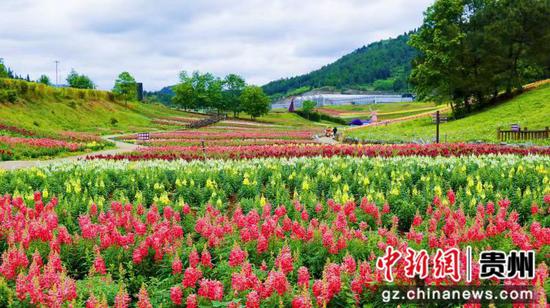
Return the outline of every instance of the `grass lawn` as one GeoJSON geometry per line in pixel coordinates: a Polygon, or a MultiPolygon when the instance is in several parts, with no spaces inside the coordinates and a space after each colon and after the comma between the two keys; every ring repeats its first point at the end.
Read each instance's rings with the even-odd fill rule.
{"type": "MultiPolygon", "coordinates": [[[[256,119],[256,121],[267,123],[274,124],[286,127],[303,128],[317,128],[321,126],[331,126],[338,125],[331,122],[324,121],[318,122],[313,122],[301,117],[297,114],[288,112],[286,109],[278,109],[274,110],[271,110],[268,114],[263,116],[256,119]]],[[[240,118],[246,119],[250,119],[250,117],[243,114],[240,118]]]]}
{"type": "MultiPolygon", "coordinates": [[[[476,113],[465,118],[442,124],[440,128],[441,139],[451,142],[474,141],[497,142],[497,128],[509,129],[511,124],[518,123],[522,128],[537,129],[543,129],[550,124],[550,85],[545,85],[525,93],[509,101],[476,113]]],[[[431,140],[435,137],[435,125],[430,117],[391,124],[385,126],[367,127],[345,131],[346,136],[361,138],[367,140],[402,141],[411,141],[420,139],[431,140]]],[[[532,141],[538,144],[550,144],[550,140],[532,141]]]]}

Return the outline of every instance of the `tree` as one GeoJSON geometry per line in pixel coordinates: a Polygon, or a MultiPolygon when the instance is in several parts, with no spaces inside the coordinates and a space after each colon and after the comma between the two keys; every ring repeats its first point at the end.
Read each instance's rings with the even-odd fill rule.
{"type": "Polygon", "coordinates": [[[197,109],[196,101],[194,95],[194,90],[191,77],[187,75],[186,71],[182,71],[179,75],[180,82],[172,88],[174,95],[171,101],[176,105],[186,110],[191,109],[197,109]]]}
{"type": "Polygon", "coordinates": [[[68,85],[73,88],[86,89],[94,89],[95,87],[94,83],[92,81],[88,76],[84,75],[80,75],[73,69],[72,69],[66,80],[67,80],[68,85]]]}
{"type": "Polygon", "coordinates": [[[311,114],[314,110],[317,104],[315,101],[308,100],[304,100],[302,104],[302,110],[305,115],[307,115],[308,119],[310,119],[311,114]]]}
{"type": "Polygon", "coordinates": [[[263,91],[261,87],[255,86],[246,86],[243,91],[240,97],[242,108],[242,110],[251,116],[251,118],[255,118],[264,115],[268,113],[270,109],[270,101],[267,95],[263,91]]]}
{"type": "Polygon", "coordinates": [[[222,88],[222,82],[220,79],[209,73],[202,74],[196,70],[190,77],[184,70],[180,74],[180,83],[173,87],[173,90],[175,95],[172,99],[173,103],[180,106],[185,109],[205,109],[214,108],[221,112],[222,88]]]}
{"type": "Polygon", "coordinates": [[[113,88],[113,92],[118,96],[124,100],[129,101],[135,101],[138,97],[136,80],[127,72],[121,72],[116,80],[113,88]]]}
{"type": "Polygon", "coordinates": [[[41,75],[37,81],[39,83],[45,84],[46,85],[50,85],[50,80],[48,76],[46,75],[41,75]]]}
{"type": "Polygon", "coordinates": [[[8,78],[9,76],[8,68],[4,65],[3,60],[4,59],[0,58],[0,78],[8,78]]]}
{"type": "Polygon", "coordinates": [[[234,74],[228,74],[223,81],[223,89],[222,98],[223,102],[222,109],[225,110],[232,111],[235,117],[242,111],[240,96],[242,92],[246,85],[245,81],[241,76],[234,74]]]}
{"type": "Polygon", "coordinates": [[[416,34],[411,36],[410,45],[418,49],[419,55],[414,61],[410,81],[419,99],[432,100],[441,103],[450,102],[455,115],[461,115],[495,100],[499,92],[504,91],[511,93],[513,89],[520,89],[527,82],[550,76],[550,49],[548,42],[550,38],[550,24],[546,21],[550,13],[550,2],[538,0],[438,0],[426,10],[424,22],[416,34]]]}

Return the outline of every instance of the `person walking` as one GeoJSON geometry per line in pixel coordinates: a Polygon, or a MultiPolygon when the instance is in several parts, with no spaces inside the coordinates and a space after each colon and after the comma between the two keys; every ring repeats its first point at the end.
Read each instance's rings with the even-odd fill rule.
{"type": "Polygon", "coordinates": [[[337,131],[337,127],[334,127],[332,131],[333,135],[333,138],[336,139],[338,129],[337,131]]]}

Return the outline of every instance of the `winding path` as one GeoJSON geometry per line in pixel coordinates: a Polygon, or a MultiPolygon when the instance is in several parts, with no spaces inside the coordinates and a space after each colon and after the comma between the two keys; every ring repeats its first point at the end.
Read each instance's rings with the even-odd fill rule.
{"type": "Polygon", "coordinates": [[[48,165],[54,163],[58,163],[82,160],[83,159],[90,155],[112,155],[119,154],[136,150],[143,146],[119,141],[113,139],[121,135],[110,135],[108,136],[101,136],[101,138],[107,141],[115,143],[116,148],[112,149],[96,151],[74,156],[71,156],[46,160],[27,160],[5,161],[0,161],[0,169],[9,170],[13,170],[26,168],[37,167],[48,165]]]}

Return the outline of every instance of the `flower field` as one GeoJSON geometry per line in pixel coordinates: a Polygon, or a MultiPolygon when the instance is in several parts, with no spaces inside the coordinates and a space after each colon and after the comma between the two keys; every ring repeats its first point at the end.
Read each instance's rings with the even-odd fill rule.
{"type": "MultiPolygon", "coordinates": [[[[28,169],[0,173],[0,253],[0,306],[95,307],[161,307],[181,306],[188,307],[325,307],[384,306],[376,292],[389,283],[384,280],[384,272],[377,268],[377,259],[391,246],[405,254],[408,248],[425,249],[432,258],[439,249],[456,248],[462,253],[470,245],[476,257],[481,250],[533,250],[536,254],[535,278],[527,280],[515,278],[505,280],[505,284],[526,284],[532,286],[536,296],[534,307],[546,307],[549,281],[547,264],[550,257],[550,157],[546,155],[492,155],[445,157],[337,157],[267,158],[242,161],[224,160],[190,161],[89,161],[38,169],[28,169]]],[[[416,279],[408,276],[406,263],[399,260],[394,268],[394,284],[411,285],[416,279]]],[[[463,271],[457,283],[450,277],[426,278],[426,285],[455,284],[466,285],[463,271]]],[[[497,280],[479,280],[479,268],[474,261],[472,285],[495,285],[497,280]]]]}
{"type": "Polygon", "coordinates": [[[243,141],[220,139],[215,139],[213,145],[208,141],[203,149],[201,141],[198,137],[194,139],[185,139],[184,145],[168,142],[166,146],[151,146],[133,152],[116,155],[96,155],[88,158],[93,159],[136,160],[151,160],[155,159],[168,160],[193,160],[209,158],[220,159],[250,159],[262,157],[275,157],[280,158],[321,156],[325,157],[342,156],[372,157],[413,156],[427,156],[431,157],[446,156],[487,155],[492,154],[541,155],[550,155],[550,148],[537,147],[525,148],[485,144],[437,144],[419,145],[415,144],[395,145],[330,145],[312,144],[306,140],[290,140],[286,141],[277,139],[264,139],[261,144],[256,138],[250,143],[243,141]]]}
{"type": "Polygon", "coordinates": [[[13,126],[0,123],[0,161],[23,159],[46,157],[53,157],[63,153],[84,151],[87,150],[96,150],[105,148],[108,144],[98,136],[90,133],[75,132],[69,131],[61,131],[54,134],[49,134],[39,133],[29,130],[13,126]]]}

